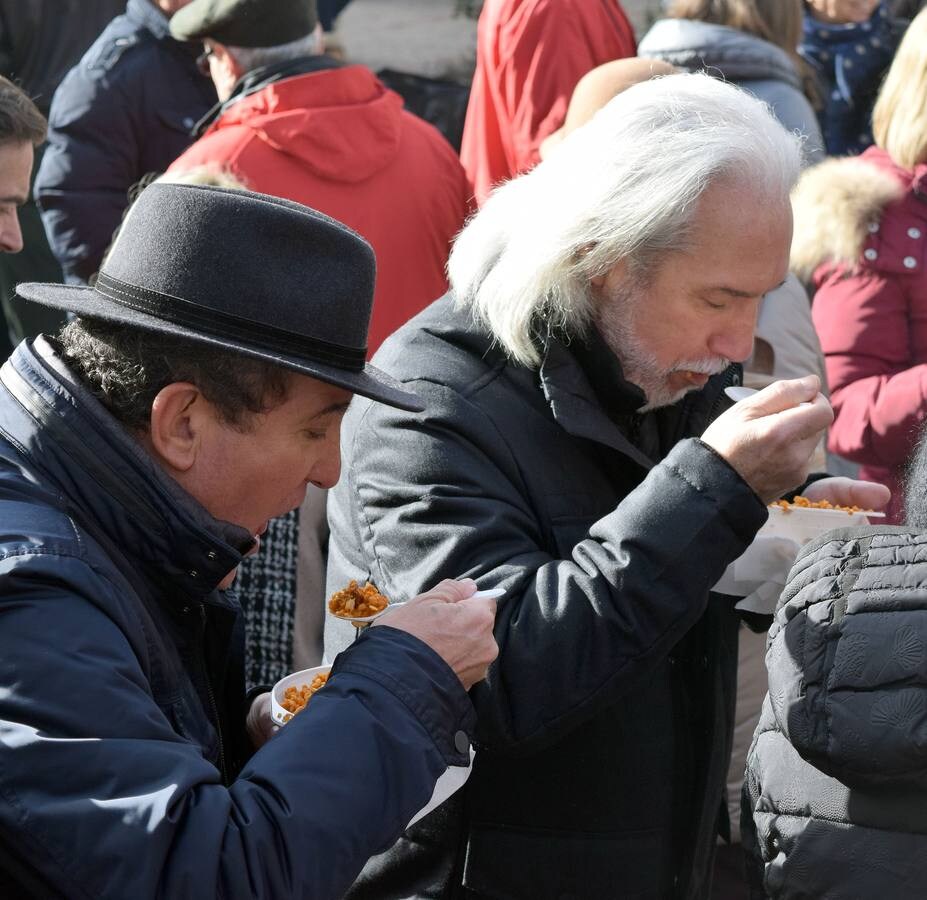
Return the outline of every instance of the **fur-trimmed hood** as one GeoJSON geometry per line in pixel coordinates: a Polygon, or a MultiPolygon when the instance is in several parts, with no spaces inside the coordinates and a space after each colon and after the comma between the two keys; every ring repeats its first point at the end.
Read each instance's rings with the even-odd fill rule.
{"type": "Polygon", "coordinates": [[[791,270],[804,282],[809,282],[818,266],[828,261],[852,270],[860,264],[867,243],[877,231],[888,207],[899,202],[922,181],[927,185],[927,166],[919,166],[914,174],[896,166],[884,151],[873,148],[860,157],[830,159],[806,171],[793,192],[794,230],[791,254],[791,270]]]}

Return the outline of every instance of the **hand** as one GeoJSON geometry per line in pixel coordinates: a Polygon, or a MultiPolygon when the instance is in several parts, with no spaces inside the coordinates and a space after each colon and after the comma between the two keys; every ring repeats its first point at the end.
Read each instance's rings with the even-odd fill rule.
{"type": "Polygon", "coordinates": [[[886,486],[875,482],[862,481],[844,477],[830,477],[818,480],[807,486],[802,492],[804,496],[813,501],[826,500],[836,506],[856,506],[864,510],[880,511],[887,506],[891,498],[891,492],[886,486]]]}
{"type": "Polygon", "coordinates": [[[820,392],[820,382],[816,376],[810,375],[800,379],[775,382],[756,394],[738,403],[715,420],[702,436],[702,440],[722,456],[741,476],[764,503],[770,503],[803,483],[807,476],[810,459],[825,430],[833,421],[833,412],[828,401],[820,392]]]}
{"type": "Polygon", "coordinates": [[[454,671],[466,690],[485,677],[490,663],[497,657],[498,649],[493,634],[495,619],[496,602],[494,598],[471,598],[477,587],[472,579],[464,579],[459,581],[445,580],[431,590],[394,609],[387,610],[372,626],[387,625],[410,633],[430,646],[454,671]]]}
{"type": "Polygon", "coordinates": [[[248,712],[246,720],[246,731],[255,749],[259,749],[279,730],[272,720],[271,703],[271,696],[270,692],[264,692],[255,697],[248,712]]]}

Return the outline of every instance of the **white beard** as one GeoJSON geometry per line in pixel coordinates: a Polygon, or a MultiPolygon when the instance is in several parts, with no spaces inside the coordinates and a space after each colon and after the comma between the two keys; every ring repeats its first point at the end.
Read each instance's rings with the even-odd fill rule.
{"type": "Polygon", "coordinates": [[[597,323],[603,338],[619,360],[625,379],[640,388],[646,397],[646,404],[638,411],[643,412],[675,404],[691,391],[701,389],[697,384],[677,389],[670,386],[669,377],[677,372],[683,371],[713,375],[722,372],[730,366],[731,361],[720,356],[689,360],[679,360],[669,367],[661,367],[655,356],[639,338],[636,327],[637,318],[646,307],[642,289],[638,285],[622,286],[601,303],[597,323]]]}

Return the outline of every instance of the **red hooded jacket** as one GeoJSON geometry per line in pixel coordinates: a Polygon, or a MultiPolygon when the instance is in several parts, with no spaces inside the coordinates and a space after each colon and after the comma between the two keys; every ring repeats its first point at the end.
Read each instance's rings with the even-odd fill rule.
{"type": "Polygon", "coordinates": [[[493,186],[533,167],[539,161],[538,148],[544,139],[563,124],[571,95],[579,80],[593,68],[619,58],[634,56],[637,50],[633,29],[617,0],[486,0],[478,25],[477,60],[463,134],[461,158],[478,204],[482,205],[493,186]]]}
{"type": "Polygon", "coordinates": [[[894,491],[889,521],[901,521],[903,468],[912,453],[927,412],[927,164],[910,171],[897,167],[883,150],[873,147],[860,157],[831,160],[806,173],[795,196],[796,233],[793,242],[793,265],[797,254],[814,284],[813,318],[824,353],[835,418],[829,436],[829,450],[861,464],[860,477],[885,483],[894,491]]]}
{"type": "Polygon", "coordinates": [[[468,184],[456,154],[435,128],[403,110],[403,99],[383,86],[367,68],[354,65],[321,70],[274,82],[228,106],[203,137],[171,165],[169,172],[179,172],[205,165],[227,169],[251,189],[306,204],[348,225],[372,243],[377,259],[377,284],[368,345],[370,356],[387,336],[447,290],[445,267],[451,242],[470,211],[468,184]]]}

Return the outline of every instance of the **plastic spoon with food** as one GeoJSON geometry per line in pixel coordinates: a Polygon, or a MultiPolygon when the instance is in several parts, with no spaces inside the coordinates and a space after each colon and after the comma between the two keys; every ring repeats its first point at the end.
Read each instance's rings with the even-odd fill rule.
{"type": "MultiPolygon", "coordinates": [[[[359,629],[368,626],[390,609],[394,609],[404,606],[408,601],[392,603],[369,582],[361,588],[356,581],[351,581],[347,587],[332,594],[328,604],[328,610],[331,615],[349,622],[359,629]]],[[[471,597],[476,598],[500,598],[506,593],[500,587],[476,592],[471,597]]]]}

